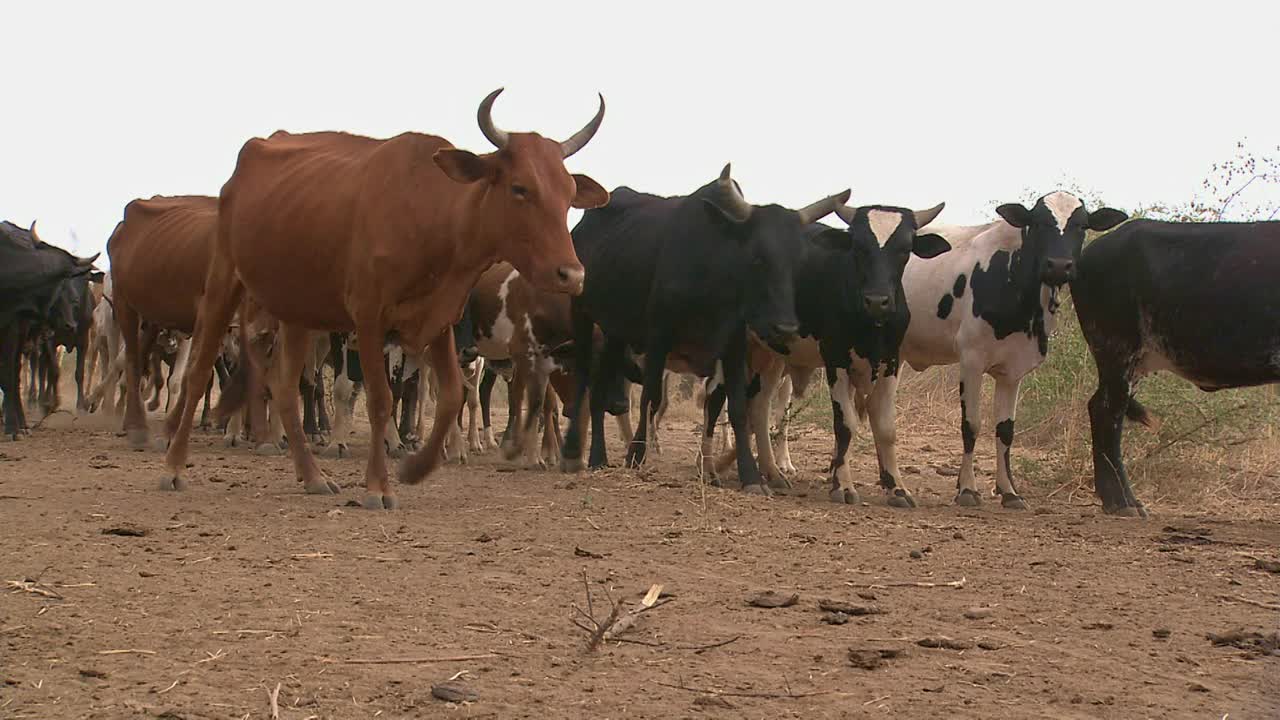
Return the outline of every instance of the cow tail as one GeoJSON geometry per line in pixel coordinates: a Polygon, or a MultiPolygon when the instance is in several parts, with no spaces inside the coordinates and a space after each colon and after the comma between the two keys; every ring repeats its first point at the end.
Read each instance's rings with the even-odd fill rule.
{"type": "Polygon", "coordinates": [[[221,388],[218,402],[214,409],[215,424],[220,425],[246,405],[249,393],[251,362],[248,334],[244,323],[240,323],[239,331],[239,351],[235,368],[228,380],[226,386],[221,388]]]}
{"type": "Polygon", "coordinates": [[[1130,420],[1141,424],[1147,427],[1153,431],[1158,431],[1161,423],[1159,418],[1153,415],[1137,400],[1135,396],[1130,395],[1125,412],[1126,417],[1130,420]]]}

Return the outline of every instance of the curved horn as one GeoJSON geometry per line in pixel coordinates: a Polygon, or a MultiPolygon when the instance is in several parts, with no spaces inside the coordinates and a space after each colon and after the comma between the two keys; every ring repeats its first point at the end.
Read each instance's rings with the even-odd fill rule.
{"type": "Polygon", "coordinates": [[[814,222],[844,206],[851,196],[851,190],[847,189],[839,193],[825,198],[797,211],[802,224],[807,225],[814,222]]]}
{"type": "Polygon", "coordinates": [[[945,206],[944,202],[926,210],[914,211],[914,215],[917,229],[923,228],[933,221],[941,212],[945,206]]]}
{"type": "Polygon", "coordinates": [[[32,237],[33,241],[37,244],[43,242],[40,238],[36,229],[37,221],[34,219],[29,229],[29,233],[32,237]]]}
{"type": "Polygon", "coordinates": [[[599,108],[596,114],[590,122],[567,140],[561,143],[562,154],[563,158],[567,158],[579,151],[590,141],[599,128],[605,114],[605,102],[601,93],[599,97],[599,108]]]}
{"type": "Polygon", "coordinates": [[[484,136],[500,150],[506,147],[509,140],[509,134],[505,131],[498,128],[494,125],[491,115],[492,106],[497,97],[503,92],[504,88],[498,88],[487,96],[480,104],[477,115],[478,124],[484,136]]]}
{"type": "Polygon", "coordinates": [[[731,163],[726,163],[717,181],[718,186],[722,195],[721,200],[724,205],[718,205],[727,216],[739,223],[746,222],[750,217],[754,207],[746,202],[736,182],[731,176],[731,163]]]}
{"type": "Polygon", "coordinates": [[[840,219],[848,225],[852,225],[855,218],[857,208],[846,205],[842,205],[834,210],[840,219]]]}
{"type": "Polygon", "coordinates": [[[75,258],[75,266],[83,268],[92,266],[95,261],[97,260],[101,253],[99,252],[88,258],[75,258]]]}

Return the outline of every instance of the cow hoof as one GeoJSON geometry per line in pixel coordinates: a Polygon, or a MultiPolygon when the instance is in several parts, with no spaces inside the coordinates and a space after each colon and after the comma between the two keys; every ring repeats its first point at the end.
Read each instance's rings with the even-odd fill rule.
{"type": "Polygon", "coordinates": [[[505,461],[510,461],[514,460],[520,455],[521,451],[520,449],[511,445],[504,445],[502,448],[502,455],[505,461]]]}
{"type": "Polygon", "coordinates": [[[839,504],[860,505],[861,499],[857,491],[852,488],[834,488],[829,493],[829,499],[833,502],[839,504]]]}
{"type": "Polygon", "coordinates": [[[319,495],[336,495],[340,493],[340,488],[337,483],[326,478],[322,480],[307,484],[304,487],[306,494],[319,495]]]}
{"type": "Polygon", "coordinates": [[[784,475],[768,479],[768,487],[777,490],[792,490],[793,488],[792,484],[784,475]]]}
{"type": "Polygon", "coordinates": [[[918,507],[916,502],[913,496],[905,490],[901,488],[896,488],[893,492],[888,501],[888,505],[892,507],[908,509],[918,507]]]}
{"type": "Polygon", "coordinates": [[[162,453],[166,452],[171,441],[167,438],[162,437],[158,437],[151,441],[151,447],[156,452],[162,453]]]}
{"type": "Polygon", "coordinates": [[[282,455],[284,453],[279,446],[274,443],[266,442],[257,446],[254,451],[256,455],[267,457],[273,457],[282,455]]]}
{"type": "Polygon", "coordinates": [[[708,478],[708,482],[712,487],[719,488],[724,488],[724,481],[720,477],[712,475],[708,478]]]}
{"type": "Polygon", "coordinates": [[[1028,506],[1022,497],[1013,493],[1001,493],[1001,503],[1003,508],[1013,510],[1027,510],[1028,506]]]}
{"type": "Polygon", "coordinates": [[[237,436],[224,436],[224,445],[229,448],[233,448],[237,447],[240,443],[240,438],[237,436]]]}
{"type": "Polygon", "coordinates": [[[1117,517],[1121,517],[1147,519],[1149,518],[1149,514],[1145,507],[1140,504],[1129,506],[1121,506],[1108,508],[1104,507],[1104,513],[1117,517]]]}
{"type": "Polygon", "coordinates": [[[187,489],[188,485],[186,479],[180,476],[172,475],[167,475],[162,477],[159,483],[159,489],[162,491],[183,491],[187,489]]]}
{"type": "Polygon", "coordinates": [[[560,463],[560,468],[562,473],[578,473],[584,471],[584,463],[582,458],[572,458],[562,457],[560,463]]]}
{"type": "Polygon", "coordinates": [[[767,485],[761,482],[755,482],[757,483],[744,484],[741,489],[744,494],[751,495],[765,496],[767,497],[773,494],[767,485]]]}
{"type": "Polygon", "coordinates": [[[148,447],[149,443],[149,435],[147,429],[134,428],[127,431],[128,444],[133,449],[144,449],[148,447]]]}
{"type": "Polygon", "coordinates": [[[977,491],[966,488],[960,490],[954,501],[956,505],[964,507],[977,507],[981,506],[981,499],[977,491]]]}
{"type": "Polygon", "coordinates": [[[326,447],[322,450],[321,455],[327,458],[343,458],[348,457],[350,453],[345,443],[334,443],[326,447]]]}
{"type": "Polygon", "coordinates": [[[382,495],[371,493],[367,493],[362,501],[362,507],[368,510],[395,510],[398,506],[398,502],[395,496],[391,495],[382,495]]]}
{"type": "Polygon", "coordinates": [[[319,434],[313,434],[308,437],[309,442],[315,447],[321,447],[325,446],[327,441],[323,435],[319,434]]]}
{"type": "Polygon", "coordinates": [[[397,446],[397,447],[387,449],[387,457],[394,459],[400,459],[404,457],[406,453],[403,446],[397,446]]]}

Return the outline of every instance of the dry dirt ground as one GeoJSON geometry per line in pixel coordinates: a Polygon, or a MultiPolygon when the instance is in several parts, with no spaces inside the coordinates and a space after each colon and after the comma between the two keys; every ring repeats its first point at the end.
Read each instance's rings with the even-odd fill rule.
{"type": "MultiPolygon", "coordinates": [[[[1110,519],[1082,495],[1028,490],[1033,512],[950,506],[959,436],[903,437],[901,454],[923,508],[894,510],[867,484],[862,507],[832,506],[818,480],[830,442],[817,430],[801,431],[793,452],[803,474],[794,495],[764,499],[701,486],[693,470],[694,425],[686,419],[665,428],[664,456],[643,472],[616,470],[574,476],[516,468],[493,453],[445,468],[422,486],[401,488],[402,510],[377,514],[347,505],[360,496],[365,452],[360,427],[352,459],[321,461],[344,490],[338,498],[302,495],[285,458],[262,458],[205,433],[193,442],[192,489],[179,495],[157,491],[161,455],[129,451],[105,419],[56,415],[28,439],[0,445],[0,718],[269,718],[276,689],[279,718],[459,717],[536,718],[1280,718],[1280,655],[1246,636],[1219,646],[1206,637],[1242,630],[1273,638],[1280,624],[1280,576],[1261,568],[1280,548],[1280,525],[1164,509],[1149,521],[1110,519]],[[610,596],[630,609],[654,583],[670,594],[613,641],[589,652],[573,608],[587,609],[584,576],[597,620],[605,620],[610,596]],[[824,599],[880,611],[828,625],[818,603],[824,599]],[[766,589],[799,597],[794,606],[764,609],[746,602],[766,589]],[[457,703],[433,698],[432,687],[451,680],[474,697],[457,703]]],[[[861,478],[874,479],[874,461],[864,449],[856,458],[861,478]]],[[[979,458],[990,469],[989,437],[979,458]]]]}

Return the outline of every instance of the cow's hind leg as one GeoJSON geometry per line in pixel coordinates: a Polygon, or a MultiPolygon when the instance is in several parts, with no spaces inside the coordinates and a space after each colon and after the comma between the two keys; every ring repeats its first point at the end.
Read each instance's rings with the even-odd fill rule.
{"type": "Polygon", "coordinates": [[[759,372],[759,390],[750,398],[750,425],[755,438],[759,470],[771,487],[782,489],[792,487],[777,464],[770,435],[771,402],[786,370],[785,364],[780,357],[770,357],[770,364],[759,372]]]}
{"type": "Polygon", "coordinates": [[[1019,380],[998,376],[996,380],[994,400],[997,457],[996,490],[1001,497],[1002,506],[1008,509],[1023,510],[1028,509],[1025,501],[1017,492],[1014,484],[1011,463],[1011,450],[1014,434],[1014,427],[1019,380]]]}
{"type": "Polygon", "coordinates": [[[861,499],[853,484],[850,469],[847,462],[848,449],[851,442],[856,421],[856,411],[852,398],[848,370],[828,367],[826,374],[831,398],[835,441],[829,497],[832,502],[855,505],[860,504],[861,499]]]}
{"type": "Polygon", "coordinates": [[[981,427],[981,398],[982,372],[974,367],[962,365],[960,386],[961,428],[963,447],[963,454],[957,482],[957,495],[954,501],[956,505],[975,507],[981,504],[981,496],[977,489],[974,468],[974,455],[977,434],[981,427]]]}
{"type": "Polygon", "coordinates": [[[299,413],[300,396],[298,389],[307,354],[313,347],[311,333],[307,329],[282,323],[279,335],[279,348],[273,360],[270,382],[273,415],[279,418],[288,442],[289,453],[293,461],[297,478],[302,481],[306,493],[326,495],[339,493],[340,489],[336,483],[324,476],[311,452],[299,413]]]}
{"type": "Polygon", "coordinates": [[[443,457],[443,448],[447,433],[456,430],[456,419],[463,401],[461,372],[458,361],[452,325],[446,325],[444,330],[428,347],[430,363],[438,380],[438,391],[434,417],[429,437],[423,447],[404,461],[398,474],[402,482],[416,485],[438,468],[443,457]]]}
{"type": "MultiPolygon", "coordinates": [[[[143,363],[142,347],[143,339],[140,335],[140,317],[128,303],[117,302],[115,312],[123,342],[124,370],[126,388],[123,427],[127,435],[129,445],[135,449],[145,448],[148,444],[148,430],[141,397],[141,374],[143,363]]],[[[116,393],[115,380],[109,378],[110,385],[105,389],[108,395],[107,403],[111,405],[111,397],[116,393]]]]}

